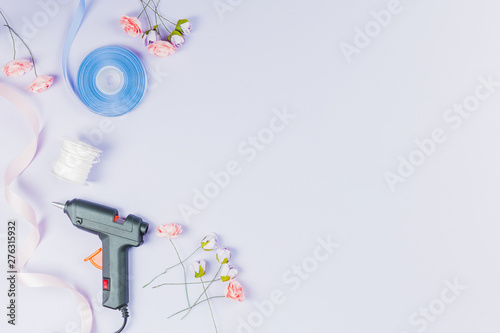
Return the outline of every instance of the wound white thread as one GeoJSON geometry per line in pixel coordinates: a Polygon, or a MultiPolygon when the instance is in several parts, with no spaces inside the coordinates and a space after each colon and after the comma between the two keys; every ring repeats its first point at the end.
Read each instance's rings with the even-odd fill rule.
{"type": "Polygon", "coordinates": [[[81,185],[85,185],[90,171],[93,165],[99,162],[99,157],[102,152],[101,150],[85,143],[71,138],[62,138],[62,143],[59,156],[53,168],[53,173],[57,176],[61,178],[81,185]]]}

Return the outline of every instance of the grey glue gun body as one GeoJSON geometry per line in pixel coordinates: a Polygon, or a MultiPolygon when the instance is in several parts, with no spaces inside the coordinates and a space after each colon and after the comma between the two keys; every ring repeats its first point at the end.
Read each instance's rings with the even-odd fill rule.
{"type": "Polygon", "coordinates": [[[137,247],[143,243],[143,237],[148,231],[149,225],[140,218],[134,215],[129,215],[124,219],[119,218],[118,212],[116,209],[79,199],[68,200],[65,204],[52,203],[56,206],[62,208],[76,227],[85,231],[98,235],[102,242],[102,246],[103,262],[102,266],[103,298],[103,306],[113,309],[119,309],[124,307],[128,304],[129,300],[128,257],[128,251],[132,246],[137,247]]]}

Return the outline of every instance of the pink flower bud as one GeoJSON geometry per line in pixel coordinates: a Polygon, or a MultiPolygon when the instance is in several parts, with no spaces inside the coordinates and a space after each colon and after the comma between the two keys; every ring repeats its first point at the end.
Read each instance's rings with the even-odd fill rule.
{"type": "Polygon", "coordinates": [[[2,70],[6,76],[11,77],[18,77],[22,76],[27,72],[31,70],[33,65],[32,65],[31,61],[23,59],[17,59],[9,62],[5,64],[2,68],[2,70]]]}
{"type": "Polygon", "coordinates": [[[44,75],[43,76],[39,76],[34,79],[29,87],[27,88],[29,92],[38,93],[42,92],[49,88],[52,85],[53,81],[53,77],[44,75]]]}
{"type": "Polygon", "coordinates": [[[120,24],[124,31],[131,36],[134,37],[142,33],[141,26],[141,22],[135,17],[129,17],[125,15],[123,15],[120,19],[120,24]]]}
{"type": "Polygon", "coordinates": [[[148,46],[148,52],[153,55],[160,57],[166,57],[171,54],[175,53],[176,49],[172,44],[166,41],[156,41],[148,46]]]}
{"type": "Polygon", "coordinates": [[[179,225],[172,223],[168,224],[166,224],[158,227],[157,230],[157,235],[160,237],[165,237],[171,239],[179,238],[178,237],[182,232],[182,227],[179,225]]]}
{"type": "Polygon", "coordinates": [[[226,298],[236,300],[240,302],[243,302],[245,298],[243,289],[239,282],[238,282],[234,280],[229,281],[229,282],[226,287],[225,294],[226,298]]]}

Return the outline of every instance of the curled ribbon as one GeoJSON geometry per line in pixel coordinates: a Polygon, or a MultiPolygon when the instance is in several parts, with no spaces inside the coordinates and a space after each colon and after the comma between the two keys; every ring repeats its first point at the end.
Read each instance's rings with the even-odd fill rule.
{"type": "Polygon", "coordinates": [[[93,319],[90,305],[84,296],[64,282],[54,276],[38,273],[23,273],[22,271],[27,262],[37,247],[40,240],[40,235],[35,211],[28,202],[23,199],[13,191],[9,187],[14,180],[26,169],[33,159],[37,151],[39,132],[39,121],[35,111],[28,102],[20,94],[4,85],[0,84],[0,96],[16,107],[28,122],[33,130],[35,137],[25,150],[15,158],[13,162],[8,166],[4,175],[5,197],[7,202],[15,212],[19,214],[31,224],[33,228],[23,243],[18,253],[18,261],[17,265],[18,277],[19,282],[24,286],[40,288],[41,287],[57,287],[67,289],[73,293],[77,301],[81,319],[81,333],[91,333],[93,319]]]}

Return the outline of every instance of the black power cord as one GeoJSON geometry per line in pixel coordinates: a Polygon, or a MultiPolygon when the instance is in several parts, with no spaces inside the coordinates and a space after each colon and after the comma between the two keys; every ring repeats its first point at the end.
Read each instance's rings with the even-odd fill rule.
{"type": "Polygon", "coordinates": [[[121,313],[122,311],[122,316],[124,319],[124,321],[121,328],[117,331],[114,333],[118,333],[122,332],[125,327],[127,323],[127,320],[129,316],[128,310],[126,304],[124,307],[120,308],[121,313]]]}

